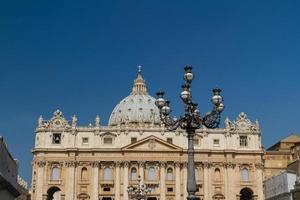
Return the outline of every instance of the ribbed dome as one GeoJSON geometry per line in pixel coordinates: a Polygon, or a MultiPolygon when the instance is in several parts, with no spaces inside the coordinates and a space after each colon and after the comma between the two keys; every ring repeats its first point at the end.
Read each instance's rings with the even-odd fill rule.
{"type": "Polygon", "coordinates": [[[148,96],[147,88],[146,84],[142,77],[141,72],[141,67],[139,66],[138,74],[137,78],[134,83],[131,94],[125,98],[116,106],[111,114],[109,121],[109,126],[123,125],[128,124],[137,124],[141,125],[152,124],[160,124],[159,111],[155,104],[155,99],[149,95],[148,96]]]}

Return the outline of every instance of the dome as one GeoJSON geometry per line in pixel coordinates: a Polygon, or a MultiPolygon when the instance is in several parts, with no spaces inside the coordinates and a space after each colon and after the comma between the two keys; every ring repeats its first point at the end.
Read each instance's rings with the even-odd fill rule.
{"type": "Polygon", "coordinates": [[[142,77],[141,72],[141,67],[139,66],[138,74],[137,78],[134,83],[131,94],[125,98],[118,104],[116,106],[110,116],[109,122],[109,126],[137,124],[141,125],[145,125],[150,124],[148,125],[160,124],[159,111],[155,104],[155,98],[154,98],[148,94],[146,84],[142,77]]]}

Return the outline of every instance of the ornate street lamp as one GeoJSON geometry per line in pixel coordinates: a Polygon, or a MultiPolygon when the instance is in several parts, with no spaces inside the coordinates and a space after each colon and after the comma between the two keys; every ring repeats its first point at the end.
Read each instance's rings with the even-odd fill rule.
{"type": "Polygon", "coordinates": [[[192,102],[191,84],[194,77],[192,70],[192,66],[186,65],[184,68],[185,71],[184,76],[185,83],[182,87],[182,91],[180,95],[185,107],[185,111],[184,115],[177,119],[176,117],[171,118],[169,115],[171,113],[170,102],[164,98],[164,92],[161,91],[156,93],[157,97],[155,104],[159,108],[160,112],[160,116],[161,120],[168,130],[175,130],[178,128],[184,129],[187,133],[188,143],[188,165],[187,188],[188,195],[186,200],[195,200],[196,186],[195,172],[194,157],[194,146],[193,139],[194,141],[195,130],[200,128],[204,126],[208,128],[217,128],[220,123],[220,115],[224,108],[223,99],[221,95],[221,89],[217,88],[213,89],[213,96],[211,100],[213,104],[213,110],[207,113],[202,118],[197,107],[199,105],[193,101],[192,102]]]}
{"type": "Polygon", "coordinates": [[[146,200],[146,196],[151,192],[151,188],[147,188],[147,186],[143,184],[141,184],[141,178],[139,175],[137,181],[138,181],[138,185],[137,187],[131,186],[128,187],[127,190],[128,193],[131,198],[134,198],[138,200],[146,200]]]}

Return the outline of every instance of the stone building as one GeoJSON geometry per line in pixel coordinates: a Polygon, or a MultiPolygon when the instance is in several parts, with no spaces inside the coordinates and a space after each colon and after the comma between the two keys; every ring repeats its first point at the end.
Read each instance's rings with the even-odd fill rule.
{"type": "Polygon", "coordinates": [[[17,181],[18,171],[18,165],[17,161],[13,158],[9,151],[8,152],[7,146],[2,136],[0,136],[0,199],[7,200],[13,200],[17,197],[19,196],[18,185],[17,181]]]}
{"type": "Polygon", "coordinates": [[[277,174],[277,175],[270,178],[265,181],[265,199],[268,200],[294,200],[293,196],[293,192],[296,179],[296,174],[291,172],[285,172],[287,171],[277,174]]]}
{"type": "MultiPolygon", "coordinates": [[[[107,126],[102,125],[98,115],[95,119],[95,123],[85,126],[79,126],[75,115],[69,122],[58,109],[50,120],[45,120],[40,116],[36,130],[35,143],[33,153],[32,200],[39,200],[57,199],[66,200],[127,200],[131,199],[127,192],[128,186],[137,184],[137,177],[141,176],[143,183],[153,189],[147,200],[185,200],[187,195],[186,189],[187,167],[187,144],[186,133],[182,130],[169,132],[160,123],[159,112],[154,103],[155,99],[148,94],[146,84],[139,69],[138,75],[133,85],[131,94],[119,102],[112,112],[107,126]]],[[[196,132],[196,136],[194,141],[195,147],[196,175],[198,189],[196,195],[200,198],[205,200],[230,199],[248,199],[263,200],[263,152],[259,125],[250,121],[244,113],[240,113],[235,121],[225,120],[225,127],[211,130],[204,127],[196,132]]]]}
{"type": "Polygon", "coordinates": [[[292,134],[287,137],[281,140],[266,150],[265,153],[264,157],[265,167],[264,179],[268,179],[286,170],[287,170],[288,165],[296,159],[298,155],[297,152],[297,148],[294,148],[296,144],[300,143],[300,137],[295,134],[292,134]]]}

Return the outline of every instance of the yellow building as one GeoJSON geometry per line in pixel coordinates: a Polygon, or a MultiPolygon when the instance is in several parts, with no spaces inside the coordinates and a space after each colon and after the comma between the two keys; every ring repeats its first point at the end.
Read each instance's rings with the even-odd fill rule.
{"type": "MultiPolygon", "coordinates": [[[[278,174],[283,171],[287,170],[288,165],[294,160],[297,158],[293,158],[293,154],[292,151],[294,148],[295,144],[299,143],[300,141],[300,137],[295,134],[292,134],[287,137],[281,140],[267,149],[264,156],[264,164],[265,168],[264,177],[265,180],[270,178],[278,174]]],[[[296,155],[295,153],[294,156],[296,155]]]]}
{"type": "MultiPolygon", "coordinates": [[[[119,103],[112,112],[107,126],[103,126],[100,122],[100,117],[96,116],[95,123],[87,126],[78,126],[75,115],[70,121],[65,119],[61,111],[55,111],[51,119],[45,120],[40,116],[36,130],[35,144],[33,152],[32,200],[39,200],[57,199],[65,200],[129,200],[130,198],[127,193],[128,186],[137,184],[137,176],[141,176],[142,182],[153,189],[147,200],[186,200],[187,154],[187,144],[186,133],[182,130],[171,132],[166,130],[159,120],[159,112],[154,103],[155,99],[148,94],[146,84],[139,69],[137,78],[134,82],[131,94],[119,103]]],[[[196,137],[194,141],[195,147],[196,177],[198,190],[196,194],[199,198],[206,200],[219,199],[233,200],[238,199],[248,199],[263,200],[263,151],[261,143],[261,137],[258,122],[252,123],[244,113],[240,113],[236,121],[225,120],[225,128],[213,129],[202,128],[196,132],[196,137]]]]}

